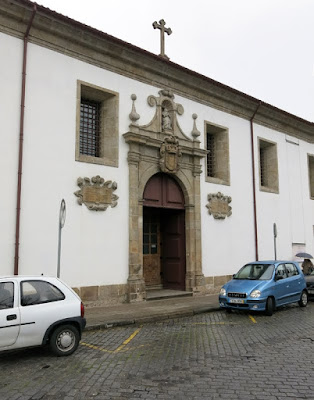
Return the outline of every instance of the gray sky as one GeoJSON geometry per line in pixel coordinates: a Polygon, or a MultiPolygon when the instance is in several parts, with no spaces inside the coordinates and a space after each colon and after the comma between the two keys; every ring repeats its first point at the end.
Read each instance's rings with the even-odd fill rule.
{"type": "Polygon", "coordinates": [[[166,20],[166,27],[171,27],[173,35],[166,35],[165,51],[172,61],[303,118],[314,122],[314,0],[160,0],[156,1],[146,0],[37,0],[37,3],[156,54],[160,53],[160,32],[152,28],[152,23],[161,19],[166,20]]]}

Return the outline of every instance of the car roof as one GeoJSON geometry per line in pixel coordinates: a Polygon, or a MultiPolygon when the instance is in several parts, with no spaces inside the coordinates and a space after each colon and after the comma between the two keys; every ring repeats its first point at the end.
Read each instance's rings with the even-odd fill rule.
{"type": "Polygon", "coordinates": [[[59,280],[58,278],[50,276],[38,275],[9,275],[7,276],[0,276],[0,280],[5,279],[13,279],[19,281],[26,280],[24,279],[33,280],[59,280]]]}
{"type": "Polygon", "coordinates": [[[246,263],[247,264],[273,264],[290,263],[298,263],[297,261],[289,260],[265,260],[263,261],[254,261],[246,263]]]}

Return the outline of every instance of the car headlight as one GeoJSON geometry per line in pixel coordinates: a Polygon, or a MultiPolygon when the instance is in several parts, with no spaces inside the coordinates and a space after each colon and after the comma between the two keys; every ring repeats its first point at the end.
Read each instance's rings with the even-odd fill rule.
{"type": "Polygon", "coordinates": [[[226,296],[226,289],[225,288],[221,288],[220,293],[220,295],[225,296],[226,296]]]}
{"type": "Polygon", "coordinates": [[[261,291],[259,290],[253,290],[250,295],[250,297],[257,298],[261,296],[261,291]]]}

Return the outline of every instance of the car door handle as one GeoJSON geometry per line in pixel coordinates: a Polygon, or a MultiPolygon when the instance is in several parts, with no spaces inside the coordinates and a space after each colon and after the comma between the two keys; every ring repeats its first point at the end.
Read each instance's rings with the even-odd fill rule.
{"type": "Polygon", "coordinates": [[[9,315],[6,317],[7,321],[9,321],[17,319],[17,315],[15,314],[11,314],[13,315],[9,315]]]}

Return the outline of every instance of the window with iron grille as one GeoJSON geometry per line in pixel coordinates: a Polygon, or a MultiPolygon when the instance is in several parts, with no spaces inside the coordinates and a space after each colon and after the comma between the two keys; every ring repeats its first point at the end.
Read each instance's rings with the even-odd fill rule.
{"type": "Polygon", "coordinates": [[[309,176],[310,194],[310,198],[313,199],[314,199],[314,156],[308,154],[308,164],[309,176]]]}
{"type": "Polygon", "coordinates": [[[208,133],[207,134],[207,149],[209,152],[207,156],[207,176],[211,177],[215,177],[215,139],[214,134],[208,133]]]}
{"type": "Polygon", "coordinates": [[[275,193],[279,193],[278,163],[277,156],[277,144],[263,139],[259,139],[259,168],[260,176],[259,174],[260,182],[260,190],[275,193]]]}
{"type": "Polygon", "coordinates": [[[230,185],[229,158],[229,136],[227,128],[222,127],[208,123],[206,123],[206,148],[208,152],[206,160],[206,181],[218,184],[230,185]]]}
{"type": "Polygon", "coordinates": [[[84,99],[83,99],[81,100],[80,119],[80,154],[88,155],[95,157],[100,157],[100,113],[101,103],[84,99]]]}
{"type": "Polygon", "coordinates": [[[266,176],[267,172],[266,167],[266,163],[265,148],[260,147],[260,182],[261,186],[267,186],[267,181],[266,176]]]}
{"type": "Polygon", "coordinates": [[[118,127],[119,105],[119,94],[110,90],[81,81],[77,81],[76,136],[75,157],[76,161],[118,167],[119,161],[118,153],[119,149],[119,134],[118,127]]]}

